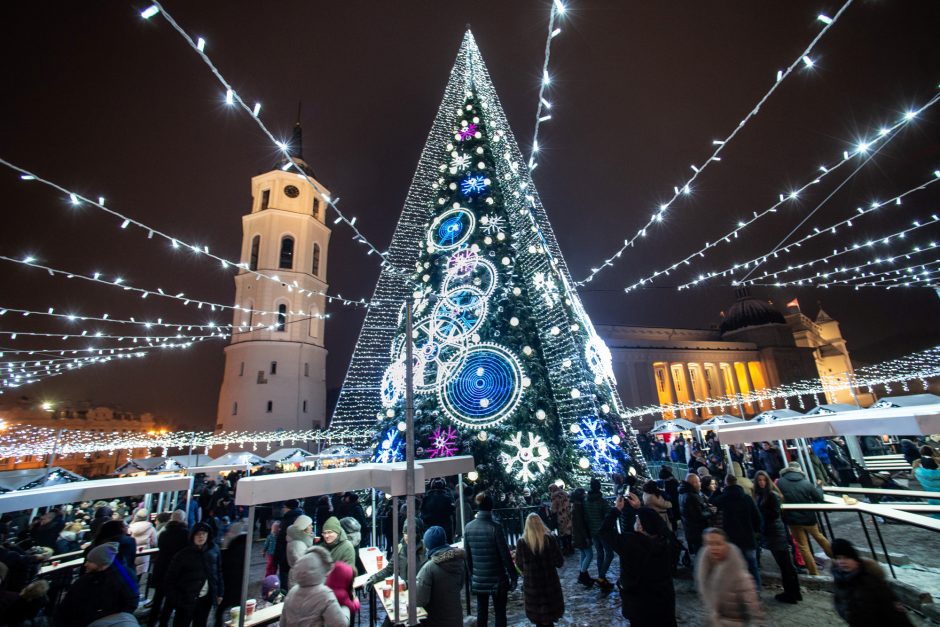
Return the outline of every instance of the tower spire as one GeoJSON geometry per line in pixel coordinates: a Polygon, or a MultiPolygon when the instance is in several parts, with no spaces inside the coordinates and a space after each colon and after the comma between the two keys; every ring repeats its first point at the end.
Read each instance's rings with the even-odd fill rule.
{"type": "Polygon", "coordinates": [[[302,127],[301,123],[302,105],[302,101],[298,101],[297,117],[296,122],[294,127],[290,144],[290,156],[302,159],[302,127]]]}

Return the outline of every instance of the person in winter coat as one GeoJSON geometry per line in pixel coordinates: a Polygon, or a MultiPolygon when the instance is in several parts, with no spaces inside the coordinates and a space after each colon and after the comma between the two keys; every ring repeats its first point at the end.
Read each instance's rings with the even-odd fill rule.
{"type": "Polygon", "coordinates": [[[579,571],[578,582],[590,588],[595,580],[588,574],[588,569],[593,558],[593,552],[591,536],[586,520],[584,509],[584,503],[587,492],[582,488],[577,488],[571,493],[572,523],[572,546],[579,551],[579,571]]]}
{"type": "Polygon", "coordinates": [[[729,540],[740,549],[758,589],[760,589],[761,581],[757,556],[757,544],[756,537],[761,533],[762,523],[761,515],[754,500],[741,486],[737,485],[737,478],[732,474],[725,478],[726,488],[720,493],[710,498],[710,503],[719,509],[722,520],[722,527],[728,536],[729,540]]]}
{"type": "MultiPolygon", "coordinates": [[[[829,542],[823,535],[818,527],[816,515],[812,510],[788,510],[783,513],[783,518],[796,542],[805,561],[807,569],[810,575],[818,575],[818,569],[809,544],[809,536],[816,540],[825,553],[831,557],[831,552],[829,542]]],[[[824,503],[823,492],[811,483],[803,473],[800,465],[796,462],[792,462],[781,473],[777,486],[783,496],[784,502],[789,504],[806,503],[824,503]]]]}
{"type": "Polygon", "coordinates": [[[602,526],[601,533],[620,558],[620,563],[630,566],[621,569],[620,580],[623,616],[629,620],[632,627],[676,627],[673,569],[678,556],[668,525],[654,509],[640,506],[640,499],[631,493],[627,498],[619,497],[613,510],[609,513],[602,526]],[[627,503],[637,514],[634,529],[618,532],[616,522],[627,503]]]}
{"type": "Polygon", "coordinates": [[[322,530],[324,522],[332,515],[332,509],[329,495],[322,495],[317,500],[316,509],[316,528],[318,531],[322,530]]]}
{"type": "Polygon", "coordinates": [[[223,590],[222,599],[215,611],[215,627],[222,627],[225,611],[235,606],[240,605],[242,580],[245,561],[245,550],[248,539],[248,531],[246,523],[238,522],[231,525],[222,541],[221,548],[220,564],[222,576],[223,590]]]}
{"type": "Polygon", "coordinates": [[[672,507],[672,503],[667,499],[655,481],[651,480],[643,485],[642,489],[643,493],[642,502],[643,506],[651,509],[661,516],[667,527],[671,529],[671,523],[669,511],[672,507]]]}
{"type": "MultiPolygon", "coordinates": [[[[172,513],[170,520],[158,536],[157,543],[158,550],[151,578],[151,587],[155,590],[148,619],[148,627],[155,627],[159,618],[162,616],[167,587],[166,574],[174,557],[189,544],[189,530],[186,525],[187,515],[184,510],[177,510],[172,513]]],[[[167,627],[168,621],[161,621],[161,627],[167,627]]]]}
{"type": "Polygon", "coordinates": [[[287,538],[286,555],[288,567],[292,568],[298,559],[304,555],[314,544],[312,519],[305,515],[301,515],[288,527],[286,532],[287,538]]]}
{"type": "Polygon", "coordinates": [[[502,527],[493,517],[493,498],[482,492],[475,497],[479,510],[473,520],[466,525],[464,545],[471,574],[471,591],[477,596],[477,627],[487,627],[488,623],[490,597],[492,597],[494,610],[494,619],[496,627],[506,627],[507,623],[506,611],[508,592],[516,586],[518,574],[506,542],[506,537],[502,527]]]}
{"type": "Polygon", "coordinates": [[[679,486],[679,493],[680,513],[689,555],[695,557],[702,545],[702,533],[709,525],[714,515],[714,511],[709,507],[706,500],[701,491],[701,481],[697,474],[689,473],[684,481],[679,486]]]}
{"type": "Polygon", "coordinates": [[[274,559],[274,554],[276,547],[277,536],[280,530],[281,522],[276,520],[272,522],[270,531],[265,540],[262,551],[262,555],[266,558],[265,577],[277,574],[277,564],[274,559]]]}
{"type": "Polygon", "coordinates": [[[564,565],[564,559],[556,541],[538,515],[533,513],[527,517],[523,536],[517,541],[516,552],[516,564],[522,572],[525,613],[528,619],[538,626],[550,627],[563,616],[565,611],[564,598],[557,569],[564,565]]]}
{"type": "Polygon", "coordinates": [[[770,442],[766,441],[762,443],[759,456],[761,467],[766,472],[775,480],[779,477],[780,472],[784,466],[784,462],[779,449],[770,442]]]}
{"type": "Polygon", "coordinates": [[[330,517],[324,524],[321,534],[323,545],[330,553],[331,557],[334,562],[339,561],[345,562],[353,568],[354,575],[358,574],[356,567],[356,553],[351,542],[347,538],[346,533],[339,521],[336,517],[330,517]]]}
{"type": "MultiPolygon", "coordinates": [[[[936,460],[932,457],[922,457],[920,465],[914,469],[914,476],[920,484],[923,490],[933,492],[940,492],[940,471],[936,460]]],[[[940,505],[940,498],[936,499],[928,499],[928,503],[934,505],[940,505]]],[[[933,517],[940,518],[940,514],[934,514],[933,517]]]]}
{"type": "Polygon", "coordinates": [[[113,510],[103,502],[101,502],[100,507],[97,503],[93,518],[89,525],[89,533],[92,538],[96,537],[101,526],[106,522],[112,520],[113,510]]]}
{"type": "Polygon", "coordinates": [[[613,552],[600,536],[599,532],[603,522],[610,510],[610,506],[601,493],[601,485],[599,480],[595,478],[590,480],[590,490],[586,497],[584,506],[585,516],[592,541],[593,547],[597,557],[598,571],[597,583],[601,588],[610,589],[612,586],[606,578],[609,567],[613,557],[613,552]]]}
{"type": "MultiPolygon", "coordinates": [[[[412,536],[409,531],[407,518],[403,525],[401,539],[398,546],[398,559],[400,580],[407,586],[408,578],[407,544],[412,536]]],[[[416,533],[412,535],[417,538],[416,555],[416,565],[419,572],[427,558],[423,542],[424,526],[420,518],[415,518],[416,533]]],[[[385,566],[369,578],[366,585],[367,588],[384,579],[393,576],[394,562],[389,559],[385,561],[385,566]]]]}
{"type": "Polygon", "coordinates": [[[80,550],[81,546],[80,537],[83,527],[80,522],[72,522],[67,524],[59,534],[54,546],[55,554],[69,553],[80,550]]]}
{"type": "Polygon", "coordinates": [[[790,543],[783,522],[781,514],[782,495],[767,473],[759,470],[754,477],[755,484],[754,497],[762,518],[761,534],[761,546],[770,551],[781,573],[783,592],[775,595],[775,599],[781,602],[794,604],[802,600],[797,573],[790,556],[790,543]]]}
{"type": "Polygon", "coordinates": [[[72,584],[56,612],[55,624],[60,627],[85,627],[103,617],[122,612],[132,613],[138,607],[138,591],[134,572],[126,568],[118,558],[119,548],[117,543],[109,542],[98,545],[87,554],[85,561],[85,573],[72,584]]]}
{"type": "Polygon", "coordinates": [[[732,464],[732,472],[737,479],[737,484],[742,487],[747,494],[753,496],[753,492],[754,486],[752,480],[746,476],[740,462],[734,461],[732,464]]]}
{"type": "Polygon", "coordinates": [[[128,526],[121,518],[107,521],[100,526],[91,544],[86,550],[86,555],[92,549],[105,543],[114,542],[119,544],[118,558],[129,572],[135,571],[136,551],[136,541],[128,535],[128,526]]]}
{"type": "MultiPolygon", "coordinates": [[[[134,540],[138,551],[145,549],[155,548],[157,545],[157,535],[155,527],[149,520],[149,512],[145,509],[138,509],[134,515],[134,520],[129,527],[129,533],[134,540]]],[[[138,580],[149,571],[150,559],[149,554],[136,557],[135,563],[138,580]]]]}
{"type": "Polygon", "coordinates": [[[679,497],[678,490],[680,484],[669,467],[664,466],[660,468],[659,479],[662,481],[664,496],[673,504],[668,513],[671,521],[671,528],[676,531],[677,525],[680,518],[679,507],[679,497]]]}
{"type": "Polygon", "coordinates": [[[349,608],[341,606],[333,592],[325,583],[332,564],[329,552],[322,547],[316,546],[295,562],[294,573],[295,583],[286,596],[279,622],[279,627],[346,627],[350,621],[349,608]]]}
{"type": "Polygon", "coordinates": [[[355,596],[353,588],[354,577],[352,569],[345,562],[335,562],[326,579],[325,583],[333,592],[340,605],[348,609],[351,616],[355,616],[360,610],[360,602],[355,596]]]}
{"type": "Polygon", "coordinates": [[[706,614],[706,626],[711,627],[727,627],[766,624],[763,610],[754,581],[738,548],[729,542],[724,531],[716,528],[708,528],[703,535],[703,548],[696,560],[695,580],[698,593],[706,614]]]}
{"type": "Polygon", "coordinates": [[[356,550],[360,547],[361,541],[361,535],[362,525],[354,516],[348,516],[340,519],[340,523],[346,533],[348,539],[356,550]]]}
{"type": "Polygon", "coordinates": [[[31,625],[40,612],[48,603],[46,596],[50,588],[49,581],[38,579],[28,584],[20,592],[7,589],[7,582],[9,570],[6,564],[0,561],[0,625],[18,626],[23,625],[31,625]]]}
{"type": "Polygon", "coordinates": [[[836,539],[832,542],[833,560],[832,570],[834,589],[833,598],[836,612],[852,627],[899,627],[911,625],[905,610],[896,598],[887,583],[881,566],[872,560],[862,559],[849,541],[842,539],[836,539]]]}
{"type": "Polygon", "coordinates": [[[287,530],[299,516],[303,515],[303,511],[299,507],[299,501],[291,499],[285,502],[282,509],[281,524],[280,530],[276,538],[274,555],[278,568],[278,574],[281,581],[281,587],[284,589],[290,589],[289,574],[290,566],[287,560],[286,548],[287,544],[287,530]]]}
{"type": "Polygon", "coordinates": [[[431,488],[425,495],[421,505],[421,516],[428,528],[432,526],[440,526],[446,531],[449,540],[453,538],[453,519],[455,511],[454,498],[443,479],[438,478],[431,481],[431,488]]]}
{"type": "Polygon", "coordinates": [[[452,627],[456,625],[463,625],[463,613],[461,603],[461,594],[463,590],[466,565],[464,549],[450,547],[448,532],[440,526],[431,526],[424,534],[423,541],[428,555],[428,559],[417,574],[415,596],[417,605],[425,609],[428,615],[421,625],[427,627],[452,627]]]}
{"type": "Polygon", "coordinates": [[[551,506],[550,511],[556,520],[557,530],[563,554],[570,555],[574,552],[571,545],[572,527],[572,516],[569,496],[567,492],[553,483],[549,488],[551,506]]]}
{"type": "Polygon", "coordinates": [[[160,620],[168,619],[172,610],[176,612],[173,622],[173,627],[187,627],[191,624],[195,627],[205,627],[211,608],[221,603],[224,592],[220,563],[219,550],[212,537],[211,527],[205,523],[197,523],[191,531],[190,544],[173,558],[166,575],[166,592],[167,602],[160,620]]]}
{"type": "Polygon", "coordinates": [[[60,533],[65,528],[65,521],[60,509],[54,508],[44,513],[38,520],[38,523],[30,529],[29,535],[35,545],[54,549],[60,533]]]}

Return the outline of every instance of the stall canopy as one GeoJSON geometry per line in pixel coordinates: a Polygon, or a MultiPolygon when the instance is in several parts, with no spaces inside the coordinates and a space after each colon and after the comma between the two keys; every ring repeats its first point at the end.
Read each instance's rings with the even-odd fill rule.
{"type": "Polygon", "coordinates": [[[59,467],[54,467],[50,469],[43,468],[39,469],[15,470],[0,472],[0,493],[4,493],[22,490],[86,481],[84,477],[59,467]]]}
{"type": "Polygon", "coordinates": [[[270,454],[266,455],[265,459],[270,462],[288,463],[293,462],[301,462],[314,454],[301,448],[283,448],[277,450],[270,454]]]}
{"type": "Polygon", "coordinates": [[[237,465],[244,465],[248,464],[254,466],[264,465],[268,463],[267,460],[253,453],[245,451],[233,451],[225,454],[212,462],[212,466],[237,465]]]}
{"type": "Polygon", "coordinates": [[[734,424],[744,422],[743,419],[729,415],[722,414],[713,417],[696,426],[699,431],[715,430],[719,425],[734,424]]]}
{"type": "Polygon", "coordinates": [[[860,408],[856,406],[842,403],[837,403],[833,404],[825,404],[816,406],[805,413],[806,416],[819,415],[831,415],[839,412],[854,411],[860,408]]]}
{"type": "Polygon", "coordinates": [[[669,433],[676,433],[686,431],[693,431],[697,429],[699,425],[684,419],[679,418],[675,419],[657,421],[654,427],[649,433],[652,435],[657,435],[669,433]]]}
{"type": "Polygon", "coordinates": [[[201,454],[190,454],[188,455],[183,455],[171,456],[170,458],[184,468],[188,468],[194,466],[201,466],[210,465],[214,462],[212,456],[201,454]]]}
{"type": "Polygon", "coordinates": [[[204,474],[209,475],[217,473],[236,471],[249,472],[251,469],[251,464],[244,463],[242,464],[213,464],[205,466],[195,466],[184,469],[184,473],[188,475],[204,474]]]}
{"type": "Polygon", "coordinates": [[[192,485],[192,478],[174,475],[160,475],[137,478],[118,478],[84,481],[5,493],[0,495],[0,513],[25,510],[86,501],[106,500],[128,496],[135,496],[162,492],[189,491],[192,485]]]}
{"type": "Polygon", "coordinates": [[[150,458],[132,458],[113,472],[112,475],[123,475],[143,472],[146,473],[158,472],[179,471],[184,467],[173,458],[163,457],[152,457],[150,458]]]}
{"type": "Polygon", "coordinates": [[[923,435],[940,433],[940,403],[902,408],[874,408],[777,421],[763,424],[756,424],[752,421],[745,423],[718,427],[718,435],[722,444],[732,444],[772,440],[782,440],[804,437],[831,437],[839,435],[923,435]]]}
{"type": "Polygon", "coordinates": [[[940,396],[932,394],[917,394],[913,395],[886,397],[882,398],[872,405],[870,409],[883,408],[907,408],[940,403],[940,396]]]}
{"type": "Polygon", "coordinates": [[[786,409],[774,409],[770,410],[764,411],[756,415],[751,421],[751,423],[760,424],[772,423],[781,420],[789,420],[803,416],[804,415],[794,410],[786,409]]]}

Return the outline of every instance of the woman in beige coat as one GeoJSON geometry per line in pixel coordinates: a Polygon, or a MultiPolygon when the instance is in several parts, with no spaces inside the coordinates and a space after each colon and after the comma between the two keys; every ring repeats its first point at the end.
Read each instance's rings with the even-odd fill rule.
{"type": "Polygon", "coordinates": [[[724,530],[710,527],[703,532],[703,550],[699,551],[696,566],[695,579],[700,598],[706,613],[705,624],[709,627],[729,627],[766,624],[764,611],[759,599],[754,580],[750,574],[746,563],[739,549],[728,541],[724,530]]]}
{"type": "Polygon", "coordinates": [[[644,484],[642,488],[643,494],[642,502],[644,506],[654,510],[665,522],[668,529],[672,530],[669,514],[669,510],[673,504],[667,499],[656,481],[650,480],[644,484]]]}

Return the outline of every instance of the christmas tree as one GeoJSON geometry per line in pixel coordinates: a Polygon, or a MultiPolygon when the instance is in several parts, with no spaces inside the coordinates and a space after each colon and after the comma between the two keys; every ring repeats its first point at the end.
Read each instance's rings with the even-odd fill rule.
{"type": "Polygon", "coordinates": [[[470,31],[466,32],[440,108],[426,144],[358,342],[332,422],[337,426],[373,426],[377,435],[376,461],[391,462],[403,457],[405,382],[405,295],[412,294],[415,437],[418,458],[473,453],[482,481],[501,497],[530,486],[543,491],[553,481],[584,481],[587,474],[647,473],[632,427],[619,419],[623,408],[615,387],[610,353],[583,309],[524,160],[512,134],[470,31]]]}

